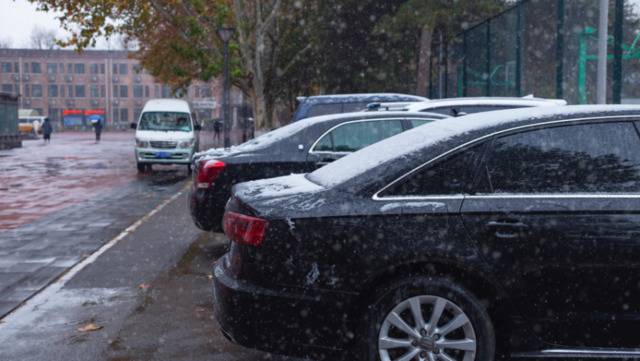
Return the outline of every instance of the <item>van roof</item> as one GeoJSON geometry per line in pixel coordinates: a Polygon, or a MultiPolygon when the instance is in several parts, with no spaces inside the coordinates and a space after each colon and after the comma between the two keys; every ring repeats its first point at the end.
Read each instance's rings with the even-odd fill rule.
{"type": "Polygon", "coordinates": [[[151,99],[146,102],[142,112],[160,111],[181,112],[190,113],[189,105],[186,101],[177,99],[151,99]]]}

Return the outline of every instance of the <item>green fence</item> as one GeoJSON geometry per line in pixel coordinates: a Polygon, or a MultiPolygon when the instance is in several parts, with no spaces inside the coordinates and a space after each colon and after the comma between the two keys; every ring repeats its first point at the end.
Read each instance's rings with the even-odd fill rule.
{"type": "Polygon", "coordinates": [[[18,102],[17,98],[11,95],[0,93],[0,136],[14,136],[18,134],[18,102]]]}
{"type": "MultiPolygon", "coordinates": [[[[428,92],[431,98],[466,96],[522,96],[530,94],[541,97],[565,98],[569,103],[580,104],[594,103],[596,99],[598,0],[522,0],[505,11],[474,26],[459,34],[446,44],[436,44],[430,60],[431,70],[428,92]]],[[[632,0],[609,0],[608,78],[608,103],[640,103],[640,6],[632,0]]]]}

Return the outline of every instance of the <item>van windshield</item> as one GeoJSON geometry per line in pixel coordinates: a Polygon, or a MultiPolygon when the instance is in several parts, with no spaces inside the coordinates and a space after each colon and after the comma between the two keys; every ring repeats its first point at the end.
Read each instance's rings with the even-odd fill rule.
{"type": "Polygon", "coordinates": [[[139,130],[159,131],[179,131],[188,132],[192,131],[192,126],[189,115],[188,113],[174,112],[144,112],[141,118],[138,127],[139,130]]]}

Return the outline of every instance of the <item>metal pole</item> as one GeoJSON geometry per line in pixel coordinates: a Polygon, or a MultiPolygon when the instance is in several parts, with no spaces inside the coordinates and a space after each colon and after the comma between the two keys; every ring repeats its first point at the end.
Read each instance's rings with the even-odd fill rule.
{"type": "Polygon", "coordinates": [[[614,35],[614,51],[613,74],[613,90],[612,99],[614,104],[621,104],[622,82],[622,57],[623,53],[622,49],[623,33],[624,11],[624,0],[615,0],[615,12],[614,35]]]}
{"type": "Polygon", "coordinates": [[[522,61],[523,37],[522,4],[520,1],[517,5],[516,32],[516,58],[515,81],[515,88],[516,96],[521,97],[522,95],[522,61]]]}
{"type": "Polygon", "coordinates": [[[224,142],[224,147],[228,149],[231,145],[230,138],[230,130],[231,126],[229,116],[229,69],[228,48],[229,42],[225,40],[224,45],[224,72],[223,95],[223,120],[224,142]]]}
{"type": "Polygon", "coordinates": [[[608,26],[608,0],[599,0],[599,15],[598,38],[598,53],[597,76],[597,104],[605,104],[607,99],[606,89],[607,73],[607,48],[608,26]]]}
{"type": "Polygon", "coordinates": [[[564,44],[565,4],[565,0],[557,0],[556,6],[557,16],[556,41],[556,60],[555,58],[556,66],[556,98],[561,99],[564,97],[563,89],[564,69],[563,65],[564,57],[564,44]]]}

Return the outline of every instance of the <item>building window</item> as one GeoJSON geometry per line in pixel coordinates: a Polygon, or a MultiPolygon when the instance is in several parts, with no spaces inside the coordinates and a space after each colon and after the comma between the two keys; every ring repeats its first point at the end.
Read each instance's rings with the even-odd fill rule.
{"type": "Polygon", "coordinates": [[[100,66],[100,74],[105,74],[105,64],[101,63],[100,66]]]}
{"type": "Polygon", "coordinates": [[[102,98],[106,97],[106,88],[103,84],[100,89],[100,93],[102,98]]]}
{"type": "Polygon", "coordinates": [[[59,64],[53,63],[47,63],[47,74],[55,74],[57,73],[58,65],[59,64]]]}
{"type": "Polygon", "coordinates": [[[129,121],[128,114],[128,109],[126,108],[120,108],[120,116],[119,121],[122,122],[127,122],[129,121]]]}
{"type": "Polygon", "coordinates": [[[48,108],[48,116],[52,122],[59,122],[61,119],[61,109],[57,108],[48,108]]]}
{"type": "Polygon", "coordinates": [[[90,97],[93,98],[97,98],[100,96],[99,93],[99,89],[98,85],[91,85],[90,88],[90,97]]]}
{"type": "Polygon", "coordinates": [[[72,85],[68,85],[67,88],[67,96],[71,98],[72,96],[73,98],[73,87],[72,85]]]}
{"type": "Polygon", "coordinates": [[[154,96],[155,98],[159,98],[160,96],[160,90],[158,85],[155,85],[154,88],[154,96]]]}
{"type": "Polygon", "coordinates": [[[28,73],[30,72],[30,68],[29,63],[25,62],[24,65],[23,69],[24,73],[28,73]]]}
{"type": "Polygon", "coordinates": [[[162,97],[165,98],[170,98],[171,96],[171,88],[167,85],[163,85],[162,88],[162,97]]]}
{"type": "Polygon", "coordinates": [[[126,75],[128,72],[128,65],[126,64],[119,64],[119,74],[122,75],[126,75]]]}
{"type": "Polygon", "coordinates": [[[142,98],[143,96],[143,86],[141,85],[133,85],[133,97],[136,98],[142,98]]]}
{"type": "Polygon", "coordinates": [[[31,65],[31,72],[35,74],[39,74],[42,73],[41,64],[38,62],[32,62],[31,65]]]}
{"type": "Polygon", "coordinates": [[[3,93],[13,93],[13,84],[2,84],[1,88],[3,93]]]}
{"type": "Polygon", "coordinates": [[[31,91],[31,95],[32,97],[41,98],[43,95],[43,89],[41,84],[33,84],[32,87],[31,91]]]}
{"type": "Polygon", "coordinates": [[[203,97],[210,98],[213,96],[213,92],[211,87],[210,86],[206,86],[206,87],[201,88],[201,96],[203,97]]]}
{"type": "Polygon", "coordinates": [[[67,74],[73,74],[73,64],[69,64],[71,63],[67,64],[67,74]]]}
{"type": "Polygon", "coordinates": [[[83,98],[86,96],[85,91],[85,85],[76,85],[75,88],[75,97],[78,98],[83,98]]]}
{"type": "Polygon", "coordinates": [[[59,63],[58,66],[59,66],[59,70],[60,74],[64,74],[65,70],[64,72],[65,68],[64,70],[64,65],[63,63],[59,63]]]}
{"type": "Polygon", "coordinates": [[[120,90],[119,97],[122,98],[127,98],[128,96],[128,86],[124,85],[120,85],[120,90]]]}
{"type": "Polygon", "coordinates": [[[112,115],[113,117],[112,122],[115,123],[119,122],[119,111],[120,109],[116,107],[113,107],[112,111],[112,115]]]}
{"type": "Polygon", "coordinates": [[[13,72],[13,68],[12,63],[8,62],[2,62],[1,65],[1,69],[2,73],[11,73],[13,72]]]}
{"type": "Polygon", "coordinates": [[[62,98],[66,97],[65,96],[65,86],[63,85],[62,84],[59,88],[59,96],[62,98]]]}
{"type": "Polygon", "coordinates": [[[150,97],[150,90],[149,86],[145,86],[145,97],[148,98],[150,97]]]}
{"type": "Polygon", "coordinates": [[[81,63],[78,63],[74,64],[74,70],[76,74],[84,74],[85,72],[85,64],[81,63]]]}
{"type": "Polygon", "coordinates": [[[143,73],[143,69],[141,65],[139,64],[134,64],[132,67],[134,73],[137,74],[141,74],[143,73]]]}
{"type": "Polygon", "coordinates": [[[30,97],[30,85],[28,84],[24,84],[24,91],[23,96],[26,97],[30,97]]]}
{"type": "Polygon", "coordinates": [[[58,96],[58,86],[55,84],[49,84],[48,87],[48,97],[53,98],[57,98],[58,96]]]}
{"type": "Polygon", "coordinates": [[[140,117],[142,110],[142,108],[135,108],[134,111],[134,117],[133,121],[137,121],[140,117]]]}
{"type": "Polygon", "coordinates": [[[95,63],[91,63],[93,64],[90,64],[90,73],[93,74],[98,74],[99,68],[99,64],[95,63]]]}

